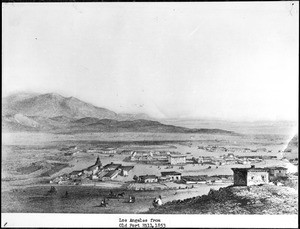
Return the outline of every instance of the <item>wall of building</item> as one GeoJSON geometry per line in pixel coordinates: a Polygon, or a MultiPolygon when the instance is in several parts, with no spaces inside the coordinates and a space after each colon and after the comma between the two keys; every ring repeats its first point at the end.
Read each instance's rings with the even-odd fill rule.
{"type": "Polygon", "coordinates": [[[169,163],[173,165],[180,164],[185,164],[186,162],[186,158],[184,157],[169,157],[169,163]]]}
{"type": "Polygon", "coordinates": [[[145,181],[145,183],[153,183],[159,181],[155,178],[147,178],[145,181]]]}
{"type": "Polygon", "coordinates": [[[269,176],[268,172],[264,171],[256,171],[254,172],[248,171],[247,178],[247,185],[253,185],[264,184],[269,182],[269,176]]]}
{"type": "Polygon", "coordinates": [[[172,175],[170,176],[171,180],[181,180],[181,175],[172,175]]]}
{"type": "Polygon", "coordinates": [[[286,177],[287,175],[287,171],[285,170],[273,170],[269,171],[269,177],[270,181],[272,181],[279,177],[286,177]]]}
{"type": "Polygon", "coordinates": [[[247,186],[247,172],[245,171],[235,171],[234,174],[234,185],[239,186],[247,186]]]}

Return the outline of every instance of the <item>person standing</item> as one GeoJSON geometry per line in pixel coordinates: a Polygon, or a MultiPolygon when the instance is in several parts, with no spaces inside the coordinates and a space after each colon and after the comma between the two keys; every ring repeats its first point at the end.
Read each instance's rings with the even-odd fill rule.
{"type": "Polygon", "coordinates": [[[162,204],[162,199],[160,195],[158,198],[154,198],[154,199],[152,203],[155,208],[158,206],[161,206],[162,204]]]}
{"type": "Polygon", "coordinates": [[[159,194],[159,196],[157,200],[157,205],[160,206],[162,205],[162,198],[159,194]]]}

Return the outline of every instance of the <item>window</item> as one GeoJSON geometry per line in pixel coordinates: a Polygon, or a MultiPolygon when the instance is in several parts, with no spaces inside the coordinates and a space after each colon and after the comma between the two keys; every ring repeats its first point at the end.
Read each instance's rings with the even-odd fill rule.
{"type": "Polygon", "coordinates": [[[254,176],[252,176],[251,178],[253,181],[254,177],[254,176]]]}
{"type": "Polygon", "coordinates": [[[263,181],[265,180],[265,177],[263,176],[261,176],[263,181]]]}

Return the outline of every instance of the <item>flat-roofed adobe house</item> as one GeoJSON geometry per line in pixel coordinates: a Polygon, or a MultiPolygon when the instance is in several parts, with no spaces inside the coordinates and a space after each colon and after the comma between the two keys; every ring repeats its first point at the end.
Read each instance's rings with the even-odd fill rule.
{"type": "Polygon", "coordinates": [[[232,168],[232,169],[234,173],[234,185],[237,186],[248,186],[253,185],[264,184],[269,183],[269,176],[268,169],[264,168],[255,168],[255,166],[253,165],[249,168],[232,168]]]}
{"type": "Polygon", "coordinates": [[[96,174],[98,178],[98,179],[102,180],[102,178],[109,172],[102,170],[100,171],[96,174]]]}
{"type": "Polygon", "coordinates": [[[209,156],[199,156],[198,161],[198,163],[202,164],[205,163],[212,163],[213,159],[209,156]]]}
{"type": "Polygon", "coordinates": [[[276,179],[276,178],[280,178],[287,177],[287,168],[283,167],[268,167],[269,177],[270,181],[272,181],[276,179]]]}
{"type": "Polygon", "coordinates": [[[117,150],[116,148],[102,148],[101,150],[100,148],[100,153],[109,154],[116,154],[117,150]]]}
{"type": "Polygon", "coordinates": [[[118,170],[113,170],[115,171],[110,171],[107,173],[102,177],[102,181],[107,181],[112,180],[116,178],[118,176],[119,172],[118,170]]]}
{"type": "Polygon", "coordinates": [[[168,162],[172,165],[182,164],[186,164],[186,156],[184,155],[170,155],[172,154],[168,155],[168,162]]]}
{"type": "Polygon", "coordinates": [[[113,171],[118,169],[123,165],[119,164],[114,164],[112,161],[111,163],[104,166],[103,169],[107,171],[113,171]]]}
{"type": "Polygon", "coordinates": [[[173,171],[168,171],[164,172],[161,172],[161,176],[162,180],[178,181],[181,180],[181,173],[173,171]]]}
{"type": "Polygon", "coordinates": [[[158,177],[154,175],[142,175],[138,177],[138,182],[143,183],[153,183],[158,182],[158,177]]]}
{"type": "Polygon", "coordinates": [[[135,167],[133,166],[121,166],[119,167],[120,173],[120,175],[125,176],[125,177],[129,175],[129,171],[130,171],[135,167]]]}

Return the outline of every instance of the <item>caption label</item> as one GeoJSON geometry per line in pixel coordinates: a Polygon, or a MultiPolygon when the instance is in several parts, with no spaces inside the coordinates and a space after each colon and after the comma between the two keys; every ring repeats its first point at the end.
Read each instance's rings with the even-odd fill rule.
{"type": "Polygon", "coordinates": [[[119,228],[166,228],[166,224],[161,221],[161,220],[157,218],[145,219],[140,218],[136,219],[130,218],[131,219],[119,218],[119,228]]]}

